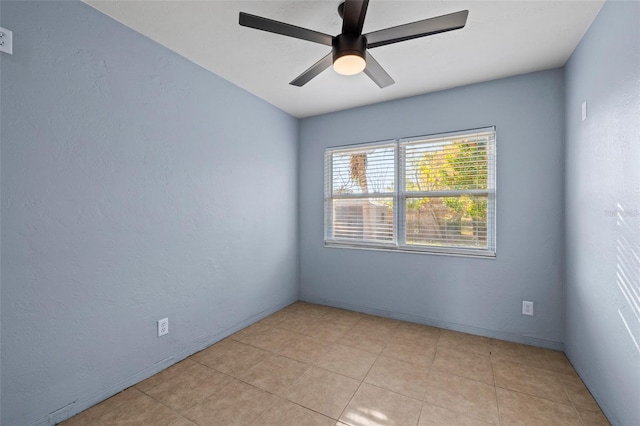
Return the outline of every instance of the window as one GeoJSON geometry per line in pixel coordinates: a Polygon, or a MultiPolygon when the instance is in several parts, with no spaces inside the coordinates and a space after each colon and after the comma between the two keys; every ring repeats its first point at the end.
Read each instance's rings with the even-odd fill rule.
{"type": "Polygon", "coordinates": [[[329,246],[488,256],[495,256],[495,127],[467,131],[345,147],[328,148],[325,152],[325,245],[329,246]]]}

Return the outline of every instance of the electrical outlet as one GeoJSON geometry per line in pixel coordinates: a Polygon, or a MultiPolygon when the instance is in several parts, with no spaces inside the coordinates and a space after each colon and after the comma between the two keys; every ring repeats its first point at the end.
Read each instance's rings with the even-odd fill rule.
{"type": "Polygon", "coordinates": [[[166,318],[158,320],[157,324],[158,330],[158,337],[168,334],[169,331],[169,327],[168,318],[166,318]]]}
{"type": "Polygon", "coordinates": [[[534,302],[532,301],[522,301],[522,315],[533,316],[534,314],[534,302]]]}
{"type": "Polygon", "coordinates": [[[11,55],[12,53],[12,31],[0,27],[0,52],[4,52],[11,55]]]}

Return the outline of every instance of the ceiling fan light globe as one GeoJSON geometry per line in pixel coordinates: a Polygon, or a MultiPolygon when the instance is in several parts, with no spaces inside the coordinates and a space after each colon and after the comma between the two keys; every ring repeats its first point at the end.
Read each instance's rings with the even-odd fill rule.
{"type": "Polygon", "coordinates": [[[364,58],[358,55],[349,54],[338,57],[334,60],[333,66],[334,70],[339,74],[344,75],[354,75],[359,73],[363,71],[366,66],[366,62],[364,58]]]}

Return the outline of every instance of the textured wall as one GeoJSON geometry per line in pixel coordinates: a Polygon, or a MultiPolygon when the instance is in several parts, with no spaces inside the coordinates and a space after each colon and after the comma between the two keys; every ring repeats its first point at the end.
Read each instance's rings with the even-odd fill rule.
{"type": "Polygon", "coordinates": [[[567,134],[566,171],[566,351],[571,361],[613,424],[620,425],[640,424],[640,117],[640,2],[607,2],[566,65],[567,94],[566,99],[567,134]],[[581,104],[587,101],[588,119],[581,120],[581,104]]]}
{"type": "Polygon", "coordinates": [[[76,404],[50,418],[59,420],[131,384],[269,312],[297,299],[296,176],[297,120],[79,2],[2,2],[2,25],[14,31],[14,56],[2,56],[1,90],[2,256],[2,425],[15,426],[48,421],[50,413],[76,400],[76,404]],[[170,321],[170,335],[156,338],[156,320],[167,316],[170,321]]]}
{"type": "Polygon", "coordinates": [[[563,178],[564,86],[562,70],[556,69],[310,118],[301,121],[300,160],[300,224],[301,298],[339,306],[551,347],[561,348],[563,339],[563,231],[562,182],[563,178]],[[488,259],[329,248],[323,248],[323,152],[326,147],[490,126],[497,125],[497,259],[488,259]],[[535,301],[535,317],[521,316],[522,299],[535,301]]]}
{"type": "MultiPolygon", "coordinates": [[[[1,343],[2,339],[2,285],[1,260],[0,263],[0,424],[2,417],[2,399],[1,395],[2,383],[2,361],[1,363],[2,347],[1,343]]],[[[0,145],[1,147],[2,141],[2,104],[0,101],[0,145]]],[[[1,148],[0,150],[0,201],[1,199],[2,190],[1,181],[2,170],[1,153],[1,148]]],[[[0,82],[2,78],[2,54],[0,54],[0,82]]],[[[1,240],[1,223],[2,223],[1,219],[2,215],[0,205],[0,242],[1,240]]],[[[2,99],[2,86],[0,83],[0,100],[2,99]]],[[[2,2],[0,2],[0,18],[2,15],[2,2]]],[[[1,259],[1,243],[0,245],[0,261],[1,259]]]]}

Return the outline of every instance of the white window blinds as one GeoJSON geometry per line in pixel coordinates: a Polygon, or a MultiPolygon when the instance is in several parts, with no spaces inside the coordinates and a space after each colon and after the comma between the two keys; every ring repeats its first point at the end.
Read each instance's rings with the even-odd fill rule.
{"type": "Polygon", "coordinates": [[[400,161],[403,165],[404,177],[401,192],[404,199],[405,211],[401,218],[401,227],[404,231],[402,244],[409,246],[441,247],[455,251],[456,248],[494,251],[493,226],[495,214],[495,131],[482,130],[471,133],[453,134],[411,140],[400,143],[400,161]]]}
{"type": "Polygon", "coordinates": [[[327,149],[325,153],[325,245],[444,253],[495,256],[495,127],[483,129],[399,140],[398,141],[327,149]]]}
{"type": "Polygon", "coordinates": [[[395,241],[393,208],[394,209],[396,161],[397,148],[395,144],[381,144],[370,146],[343,150],[327,151],[325,176],[330,179],[330,195],[325,205],[325,212],[327,231],[331,240],[340,241],[356,241],[372,243],[391,243],[395,241]]]}

